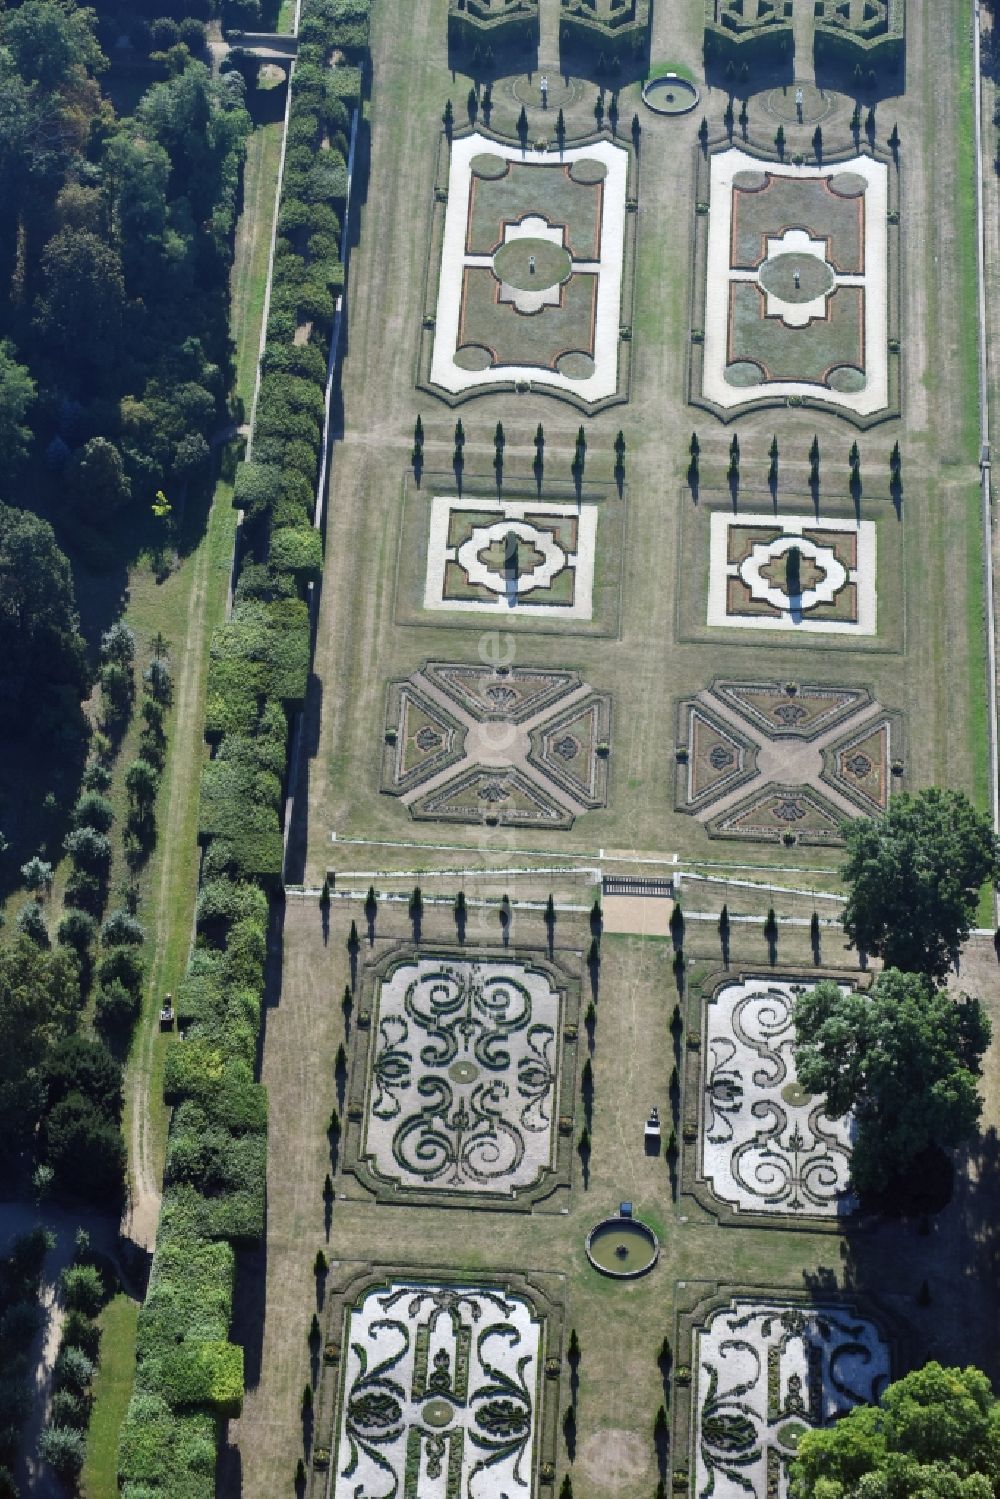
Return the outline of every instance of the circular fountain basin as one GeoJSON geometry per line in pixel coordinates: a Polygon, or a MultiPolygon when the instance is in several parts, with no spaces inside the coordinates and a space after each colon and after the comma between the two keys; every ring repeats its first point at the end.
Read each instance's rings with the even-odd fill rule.
{"type": "Polygon", "coordinates": [[[600,1272],[613,1278],[626,1279],[636,1278],[648,1272],[656,1263],[659,1251],[658,1238],[650,1227],[638,1219],[616,1216],[601,1221],[591,1230],[586,1242],[586,1252],[592,1266],[600,1272]]]}
{"type": "Polygon", "coordinates": [[[644,103],[654,112],[664,115],[681,115],[689,112],[698,104],[700,92],[694,83],[674,73],[668,73],[647,82],[643,87],[642,96],[644,103]]]}

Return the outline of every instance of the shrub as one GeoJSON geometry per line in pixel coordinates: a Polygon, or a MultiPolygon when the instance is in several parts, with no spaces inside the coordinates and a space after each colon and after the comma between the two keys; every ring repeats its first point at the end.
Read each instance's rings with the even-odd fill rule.
{"type": "Polygon", "coordinates": [[[73,869],[67,880],[64,899],[67,907],[82,909],[96,919],[104,905],[104,879],[81,869],[73,869]]]}
{"type": "Polygon", "coordinates": [[[90,1410],[89,1403],[82,1397],[70,1390],[60,1390],[53,1395],[50,1407],[49,1418],[50,1424],[55,1427],[73,1427],[85,1430],[89,1419],[90,1410]]]}
{"type": "Polygon", "coordinates": [[[120,983],[132,996],[140,996],[144,982],[145,968],[141,953],[135,947],[116,947],[106,950],[98,965],[97,974],[100,985],[108,990],[116,983],[120,983]]]}
{"type": "Polygon", "coordinates": [[[49,1051],[40,1070],[40,1079],[46,1091],[49,1108],[74,1092],[81,1094],[101,1112],[114,1119],[120,1118],[122,1104],[122,1067],[102,1043],[83,1034],[63,1038],[49,1051]]]}
{"type": "Polygon", "coordinates": [[[94,1373],[94,1363],[80,1349],[72,1347],[63,1347],[58,1355],[54,1369],[54,1381],[56,1389],[68,1389],[82,1395],[88,1390],[94,1373]]]}
{"type": "Polygon", "coordinates": [[[112,784],[112,775],[110,769],[98,761],[93,761],[87,767],[83,776],[83,786],[88,790],[100,792],[106,792],[112,784]]]}
{"type": "Polygon", "coordinates": [[[168,663],[163,658],[158,658],[151,662],[144,675],[144,680],[149,691],[155,700],[165,705],[169,705],[172,697],[172,678],[168,663]]]}
{"type": "Polygon", "coordinates": [[[114,822],[114,809],[108,798],[96,791],[87,791],[81,796],[73,810],[72,823],[74,828],[91,828],[100,833],[108,833],[114,822]]]}
{"type": "Polygon", "coordinates": [[[106,1298],[104,1283],[96,1265],[70,1265],[61,1273],[60,1282],[63,1298],[67,1309],[72,1312],[79,1312],[92,1319],[98,1314],[106,1298]]]}
{"type": "Polygon", "coordinates": [[[101,659],[105,662],[114,662],[129,667],[134,664],[136,643],[134,633],[122,621],[118,621],[102,635],[100,649],[101,659]]]}
{"type": "Polygon", "coordinates": [[[16,925],[19,931],[29,937],[41,947],[47,948],[51,945],[47,927],[40,906],[32,900],[23,905],[18,913],[16,925]]]}
{"type": "Polygon", "coordinates": [[[220,1416],[234,1417],[240,1414],[243,1396],[243,1348],[226,1341],[205,1341],[185,1344],[163,1358],[160,1367],[160,1384],[167,1401],[175,1407],[210,1405],[220,1416]]]}
{"type": "Polygon", "coordinates": [[[238,468],[234,485],[233,506],[246,512],[248,519],[254,519],[266,513],[270,508],[281,484],[281,471],[277,466],[248,461],[238,468]]]}
{"type": "Polygon", "coordinates": [[[22,866],[20,872],[22,882],[27,890],[34,892],[46,891],[51,888],[53,876],[52,864],[35,855],[22,866]]]}
{"type": "Polygon", "coordinates": [[[131,913],[122,909],[117,909],[108,916],[101,929],[101,942],[104,947],[125,946],[139,946],[145,941],[145,934],[141,925],[131,913]]]}
{"type": "Polygon", "coordinates": [[[99,1110],[80,1093],[71,1093],[54,1107],[44,1124],[44,1150],[46,1161],[52,1168],[57,1182],[65,1188],[96,1201],[114,1199],[120,1194],[124,1181],[126,1159],[125,1148],[117,1123],[99,1110]]]}
{"type": "Polygon", "coordinates": [[[39,1456],[47,1463],[65,1480],[75,1480],[82,1468],[85,1456],[86,1442],[84,1434],[74,1427],[50,1425],[41,1434],[38,1445],[39,1456]]]}
{"type": "Polygon", "coordinates": [[[132,993],[117,979],[97,990],[95,1005],[95,1023],[102,1033],[112,1035],[128,1031],[138,1017],[141,1007],[141,1000],[138,994],[132,993]]]}
{"type": "Polygon", "coordinates": [[[140,1390],[133,1395],[121,1432],[119,1450],[119,1480],[126,1485],[125,1493],[145,1496],[152,1488],[171,1495],[171,1499],[215,1499],[216,1421],[207,1413],[173,1413],[163,1397],[140,1390]]]}
{"type": "Polygon", "coordinates": [[[84,826],[76,829],[67,835],[64,841],[64,848],[77,868],[91,875],[100,876],[106,874],[111,862],[112,850],[110,840],[105,833],[99,832],[90,827],[84,826]]]}
{"type": "Polygon", "coordinates": [[[100,1325],[82,1310],[74,1310],[69,1312],[64,1322],[62,1333],[62,1345],[80,1348],[96,1364],[100,1348],[101,1332],[100,1325]]]}
{"type": "Polygon", "coordinates": [[[95,939],[97,932],[97,923],[93,916],[83,910],[68,910],[60,922],[57,931],[57,939],[60,944],[71,947],[79,954],[88,949],[95,939]]]}

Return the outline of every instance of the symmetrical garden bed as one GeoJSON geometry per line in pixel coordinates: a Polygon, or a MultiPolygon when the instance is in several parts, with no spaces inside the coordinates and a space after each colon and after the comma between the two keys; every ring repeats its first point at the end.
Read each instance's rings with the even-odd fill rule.
{"type": "Polygon", "coordinates": [[[345,1149],[346,1166],[379,1195],[395,1201],[403,1195],[444,1205],[526,1207],[568,1180],[579,984],[554,962],[504,953],[467,955],[460,950],[403,951],[381,961],[370,976],[358,1022],[345,1149]]]}
{"type": "Polygon", "coordinates": [[[548,1278],[507,1272],[470,1278],[444,1270],[411,1271],[397,1267],[362,1271],[337,1289],[331,1299],[319,1397],[312,1495],[328,1494],[331,1499],[390,1493],[404,1499],[471,1499],[484,1494],[530,1499],[554,1479],[559,1387],[562,1368],[563,1308],[548,1290],[548,1278]]]}
{"type": "Polygon", "coordinates": [[[889,407],[889,174],[886,164],[864,154],[826,165],[762,160],[743,149],[730,146],[711,155],[709,214],[703,308],[698,315],[704,339],[700,396],[726,414],[763,396],[798,400],[812,398],[865,420],[889,407]]]}
{"type": "Polygon", "coordinates": [[[681,1319],[679,1339],[681,1398],[675,1402],[675,1486],[697,1495],[725,1499],[784,1499],[789,1493],[788,1469],[802,1435],[809,1430],[830,1425],[859,1404],[876,1402],[891,1373],[891,1348],[878,1320],[835,1298],[813,1303],[803,1298],[755,1290],[712,1296],[681,1319]]]}
{"type": "Polygon", "coordinates": [[[555,504],[438,496],[432,499],[424,607],[431,610],[514,612],[526,611],[552,617],[589,620],[593,613],[593,587],[598,507],[590,505],[555,504]]]}
{"type": "Polygon", "coordinates": [[[415,818],[519,826],[569,827],[578,814],[607,804],[611,717],[611,696],[593,691],[575,672],[524,665],[492,668],[478,663],[427,663],[408,679],[389,685],[382,765],[381,790],[399,797],[415,818]]]}
{"type": "Polygon", "coordinates": [[[874,816],[885,810],[893,786],[901,786],[905,768],[902,714],[883,709],[866,688],[774,681],[716,681],[697,695],[678,703],[675,806],[707,824],[710,835],[829,844],[839,840],[842,821],[860,811],[874,816]]]}
{"type": "Polygon", "coordinates": [[[747,629],[874,635],[877,629],[876,580],[876,526],[872,521],[821,520],[811,517],[713,513],[711,520],[710,567],[707,624],[747,629]]]}
{"type": "Polygon", "coordinates": [[[705,1008],[702,1097],[697,1172],[715,1198],[737,1211],[788,1217],[837,1217],[853,1211],[857,1203],[848,1190],[850,1158],[850,1120],[827,1118],[823,1098],[810,1095],[798,1084],[794,1056],[794,1007],[796,995],[812,985],[751,976],[717,987],[705,1008]]]}
{"type": "Polygon", "coordinates": [[[533,152],[475,131],[452,141],[429,385],[448,397],[519,382],[567,393],[587,404],[604,402],[618,394],[629,151],[607,139],[557,151],[533,152]]]}

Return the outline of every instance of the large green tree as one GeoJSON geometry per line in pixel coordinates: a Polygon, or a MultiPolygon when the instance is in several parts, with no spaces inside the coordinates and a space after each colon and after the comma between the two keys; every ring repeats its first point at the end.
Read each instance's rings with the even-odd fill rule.
{"type": "Polygon", "coordinates": [[[45,1102],[46,1086],[42,1076],[43,1063],[51,1047],[75,1025],[79,1007],[79,972],[76,958],[64,948],[46,951],[24,935],[0,946],[0,1154],[12,1156],[29,1145],[45,1102]]]}
{"type": "Polygon", "coordinates": [[[985,1374],[974,1368],[944,1368],[934,1361],[887,1387],[877,1407],[859,1406],[832,1427],[803,1434],[791,1470],[791,1499],[994,1499],[1000,1491],[1000,1408],[985,1374]]]}
{"type": "Polygon", "coordinates": [[[842,873],[849,892],[842,922],[850,938],[861,951],[882,957],[886,966],[943,976],[971,930],[981,886],[1000,877],[1000,849],[988,817],[976,811],[963,793],[933,788],[919,793],[894,796],[886,813],[877,818],[858,818],[843,827],[848,853],[842,873]]]}
{"type": "Polygon", "coordinates": [[[0,727],[17,725],[23,733],[22,707],[30,698],[36,718],[40,696],[48,689],[66,688],[79,700],[88,686],[88,672],[68,561],[57,545],[51,526],[27,512],[0,503],[0,727]]]}
{"type": "Polygon", "coordinates": [[[826,1111],[835,1118],[853,1110],[856,1127],[852,1156],[852,1180],[859,1191],[881,1191],[930,1145],[954,1146],[974,1133],[982,1106],[976,1085],[980,1060],[990,1040],[990,1023],[979,1001],[965,996],[958,1002],[926,976],[886,969],[867,992],[843,991],[835,982],[825,981],[799,995],[795,1009],[797,1077],[809,1092],[826,1094],[826,1111]]]}
{"type": "Polygon", "coordinates": [[[20,7],[8,10],[0,25],[3,42],[22,78],[48,92],[62,87],[83,69],[98,71],[107,64],[94,34],[96,18],[93,11],[59,3],[55,0],[26,0],[20,7]]]}

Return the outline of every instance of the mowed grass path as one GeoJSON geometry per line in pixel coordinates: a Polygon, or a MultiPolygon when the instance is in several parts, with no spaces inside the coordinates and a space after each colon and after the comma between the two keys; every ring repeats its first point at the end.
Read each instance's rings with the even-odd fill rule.
{"type": "Polygon", "coordinates": [[[94,1403],[88,1435],[86,1460],[80,1482],[80,1492],[84,1499],[107,1499],[117,1493],[117,1456],[119,1432],[131,1394],[134,1377],[138,1304],[125,1294],[118,1294],[104,1309],[99,1320],[102,1333],[101,1358],[94,1386],[94,1403]]]}

